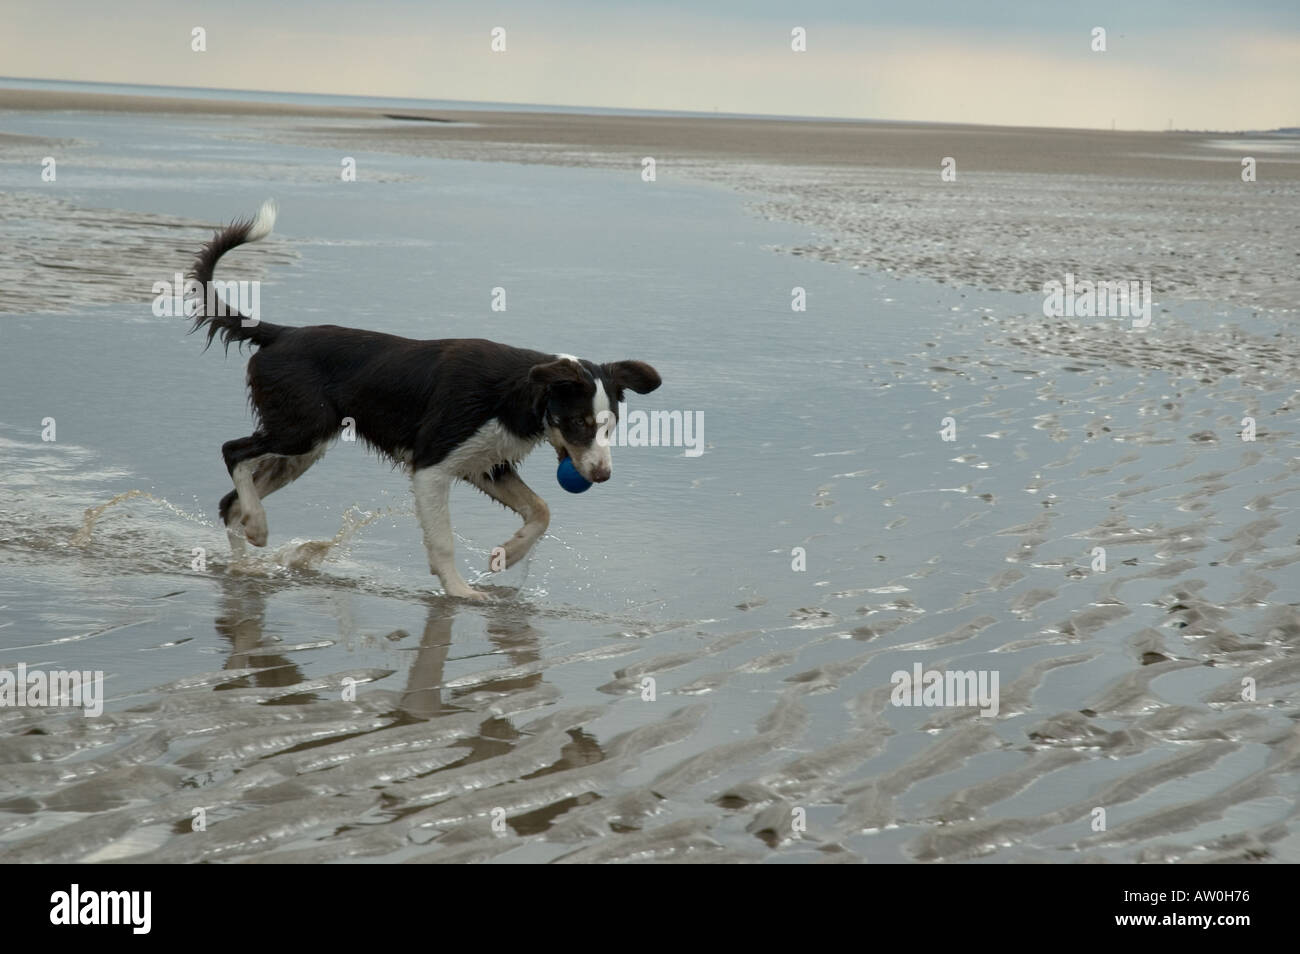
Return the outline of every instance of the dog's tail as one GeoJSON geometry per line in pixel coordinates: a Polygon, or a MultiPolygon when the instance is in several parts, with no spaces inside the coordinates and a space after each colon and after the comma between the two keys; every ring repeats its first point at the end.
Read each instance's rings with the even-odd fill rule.
{"type": "Polygon", "coordinates": [[[259,346],[271,344],[286,328],[241,313],[237,308],[226,303],[217,292],[212,282],[215,265],[224,254],[241,245],[261,240],[271,233],[276,219],[277,207],[274,200],[267,199],[253,218],[237,221],[217,232],[198,254],[189,276],[201,285],[201,293],[194,316],[191,332],[206,328],[208,346],[218,334],[227,348],[232,341],[247,341],[259,346]]]}

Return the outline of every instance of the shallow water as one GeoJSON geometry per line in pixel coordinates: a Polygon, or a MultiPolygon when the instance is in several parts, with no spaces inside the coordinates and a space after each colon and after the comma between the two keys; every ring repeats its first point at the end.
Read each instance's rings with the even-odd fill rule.
{"type": "MultiPolygon", "coordinates": [[[[801,228],[752,219],[732,191],[608,171],[357,154],[359,182],[338,181],[338,153],[225,139],[229,123],[70,115],[0,117],[4,131],[83,141],[62,166],[55,199],[80,209],[129,209],[140,241],[128,269],[112,251],[83,253],[105,272],[82,288],[75,276],[51,308],[0,317],[0,666],[104,670],[109,701],[101,718],[43,709],[0,709],[0,855],[8,860],[1001,861],[1300,859],[1294,819],[1300,758],[1297,730],[1297,343],[1276,317],[1163,301],[1149,332],[1129,332],[1116,320],[1044,322],[1040,299],[889,279],[771,251],[808,241],[801,228]],[[240,355],[212,350],[148,308],[151,281],[170,278],[207,234],[190,223],[246,215],[269,193],[282,204],[276,238],[224,260],[219,278],[263,277],[262,317],[287,324],[342,323],[420,337],[481,336],[604,360],[641,357],[662,371],[665,387],[631,406],[704,412],[705,453],[691,458],[680,448],[615,448],[613,481],[579,497],[563,493],[542,453],[523,472],[552,505],[552,528],[526,564],[484,582],[498,598],[484,607],[446,601],[427,572],[404,476],[342,442],[303,479],[269,499],[270,547],[234,566],[214,512],[227,486],[219,444],[248,432],[240,355]],[[924,668],[999,671],[1000,713],[891,706],[890,674],[924,668]],[[1259,421],[1255,443],[1236,437],[1245,414],[1259,421]],[[1258,702],[1240,700],[1241,677],[1258,679],[1258,702]],[[808,311],[791,312],[792,287],[807,289],[808,311]],[[495,286],[507,289],[507,312],[489,310],[495,286]],[[57,441],[41,441],[43,418],[57,419],[57,441]],[[1095,546],[1107,548],[1107,571],[1091,570],[1095,546]],[[1093,831],[1094,808],[1107,808],[1108,830],[1093,831]]],[[[460,561],[472,580],[516,520],[467,487],[452,497],[460,561]]],[[[86,249],[94,228],[38,215],[23,240],[86,249]]],[[[4,202],[50,202],[21,161],[0,164],[4,202]]]]}

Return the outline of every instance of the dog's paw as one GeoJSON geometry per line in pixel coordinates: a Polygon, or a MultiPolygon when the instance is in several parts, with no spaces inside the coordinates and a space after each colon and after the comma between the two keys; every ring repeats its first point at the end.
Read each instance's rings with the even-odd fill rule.
{"type": "Polygon", "coordinates": [[[489,569],[495,572],[501,569],[513,567],[527,555],[545,531],[545,525],[526,525],[494,551],[489,559],[489,569]],[[502,565],[501,556],[504,556],[504,568],[502,565]]]}
{"type": "Polygon", "coordinates": [[[470,586],[457,574],[457,578],[450,580],[441,580],[445,595],[455,598],[474,600],[486,600],[490,598],[488,594],[476,590],[470,586]]]}
{"type": "Polygon", "coordinates": [[[514,566],[525,554],[527,549],[519,540],[512,538],[493,550],[489,556],[488,565],[489,571],[495,573],[514,566]]]}
{"type": "Polygon", "coordinates": [[[243,516],[241,522],[245,536],[249,543],[258,547],[266,547],[269,531],[265,511],[243,516]]]}

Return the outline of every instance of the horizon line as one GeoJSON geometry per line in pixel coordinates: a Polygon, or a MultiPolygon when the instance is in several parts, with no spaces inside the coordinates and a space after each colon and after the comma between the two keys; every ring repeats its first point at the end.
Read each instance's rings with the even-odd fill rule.
{"type": "Polygon", "coordinates": [[[742,113],[729,112],[639,107],[618,107],[571,104],[510,102],[485,100],[439,100],[433,97],[418,97],[381,94],[329,93],[310,91],[274,90],[248,88],[169,85],[40,77],[0,76],[0,83],[15,82],[60,83],[74,85],[130,87],[144,89],[193,91],[215,93],[252,93],[270,96],[315,96],[339,99],[377,99],[410,102],[441,102],[483,107],[523,107],[540,112],[563,114],[579,111],[603,111],[609,113],[664,115],[713,118],[860,123],[969,126],[984,128],[1049,129],[1075,129],[1100,132],[1255,134],[1271,134],[1300,130],[1300,122],[1295,126],[1280,126],[1269,129],[1196,129],[1171,127],[1166,129],[1081,127],[976,123],[941,120],[884,119],[880,118],[797,114],[742,113]]]}

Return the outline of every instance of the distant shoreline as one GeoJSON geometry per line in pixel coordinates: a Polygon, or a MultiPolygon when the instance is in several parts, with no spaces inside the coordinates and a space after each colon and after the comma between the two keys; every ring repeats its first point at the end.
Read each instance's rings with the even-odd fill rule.
{"type": "MultiPolygon", "coordinates": [[[[843,167],[936,169],[943,156],[956,155],[960,164],[966,147],[978,155],[977,169],[984,172],[1053,172],[1066,175],[1097,174],[1133,177],[1216,179],[1204,166],[1206,137],[1222,139],[1248,134],[1102,131],[1065,128],[990,126],[877,121],[716,117],[712,116],[626,115],[479,110],[407,109],[398,114],[387,106],[324,106],[290,103],[0,88],[0,111],[81,111],[264,117],[293,117],[394,123],[381,131],[369,125],[342,131],[380,138],[400,152],[410,152],[399,140],[426,137],[484,144],[537,145],[600,151],[632,150],[654,155],[843,167]],[[1154,163],[1142,157],[1157,152],[1162,162],[1154,163]]],[[[1300,182],[1300,163],[1276,162],[1273,177],[1300,182]]]]}
{"type": "Polygon", "coordinates": [[[900,277],[915,276],[982,290],[1034,292],[1068,272],[1097,281],[1149,281],[1155,295],[1280,310],[1295,309],[1294,252],[1300,239],[1300,140],[1163,132],[1135,132],[904,123],[422,109],[395,110],[392,106],[336,106],[0,88],[0,157],[31,153],[37,146],[21,122],[5,126],[3,113],[44,112],[209,117],[222,136],[324,150],[331,156],[386,153],[426,158],[598,168],[626,175],[638,188],[676,179],[708,183],[739,191],[756,214],[809,227],[810,241],[783,251],[900,277]],[[1247,156],[1259,166],[1256,182],[1241,179],[1247,156]]]}
{"type": "MultiPolygon", "coordinates": [[[[850,116],[758,114],[697,110],[676,110],[630,107],[603,107],[562,104],[445,100],[399,96],[351,96],[343,94],[182,86],[170,87],[178,95],[159,95],[146,91],[165,88],[141,84],[59,80],[0,76],[0,92],[45,92],[92,96],[113,96],[151,100],[207,101],[228,104],[254,104],[322,109],[378,110],[387,112],[436,111],[695,119],[730,119],[755,121],[864,124],[869,125],[1036,129],[1080,129],[1098,132],[1115,132],[1101,127],[1039,126],[1018,126],[970,124],[939,120],[905,120],[850,116]],[[374,101],[369,103],[298,103],[300,97],[343,100],[356,99],[374,101]],[[48,84],[69,88],[47,90],[6,84],[48,84]],[[72,89],[80,86],[112,87],[98,90],[72,89]]],[[[1210,136],[1300,136],[1300,127],[1277,127],[1270,129],[1133,129],[1126,132],[1171,133],[1210,136]]]]}

